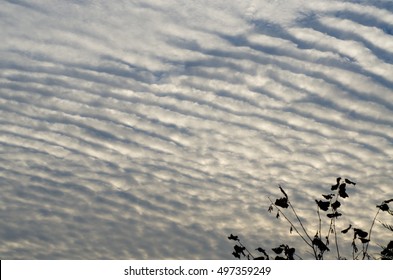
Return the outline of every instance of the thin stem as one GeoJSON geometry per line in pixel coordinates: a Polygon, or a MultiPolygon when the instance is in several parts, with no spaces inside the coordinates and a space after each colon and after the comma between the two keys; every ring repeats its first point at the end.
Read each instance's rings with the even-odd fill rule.
{"type": "Polygon", "coordinates": [[[255,259],[255,258],[251,253],[246,247],[246,246],[243,245],[240,241],[241,240],[237,240],[240,245],[245,248],[245,249],[252,258],[255,259]]]}
{"type": "Polygon", "coordinates": [[[367,243],[367,244],[363,253],[363,260],[364,260],[367,254],[368,246],[371,241],[371,235],[373,227],[375,223],[377,217],[381,209],[378,209],[376,215],[375,215],[370,228],[368,236],[370,241],[368,242],[367,243]]]}
{"type": "Polygon", "coordinates": [[[364,248],[356,255],[355,259],[356,257],[356,261],[361,254],[365,254],[369,256],[370,257],[372,256],[370,256],[366,253],[365,252],[365,244],[362,244],[362,248],[364,248]]]}
{"type": "Polygon", "coordinates": [[[295,253],[294,255],[300,259],[301,260],[303,260],[303,258],[299,256],[299,255],[295,253]]]}
{"type": "MultiPolygon", "coordinates": [[[[303,230],[306,235],[307,235],[308,239],[310,239],[312,245],[312,238],[308,234],[306,230],[303,225],[303,224],[295,210],[295,209],[292,205],[292,204],[289,200],[288,198],[288,203],[296,217],[296,218],[299,222],[299,223],[303,230]]],[[[318,258],[317,253],[315,250],[314,246],[312,246],[312,249],[314,253],[315,259],[317,259],[318,258]]]]}
{"type": "Polygon", "coordinates": [[[317,207],[317,212],[319,220],[319,236],[321,239],[322,235],[321,229],[322,227],[322,222],[320,214],[320,210],[318,206],[317,207]]]}
{"type": "Polygon", "coordinates": [[[315,250],[313,248],[313,252],[309,251],[305,251],[311,256],[313,256],[317,261],[317,258],[315,250]]]}
{"type": "MultiPolygon", "coordinates": [[[[335,236],[335,241],[337,253],[338,260],[340,260],[341,259],[339,249],[337,234],[336,229],[336,223],[335,223],[336,221],[334,220],[333,223],[333,228],[335,236]]],[[[333,220],[334,219],[335,219],[334,217],[333,220]]]]}
{"type": "MultiPolygon", "coordinates": [[[[355,249],[353,246],[352,252],[352,256],[353,258],[351,259],[355,260],[355,249]]],[[[352,242],[354,243],[355,241],[355,237],[352,242]]]]}
{"type": "MultiPolygon", "coordinates": [[[[324,245],[327,245],[330,235],[331,232],[333,228],[333,219],[332,217],[330,224],[328,232],[326,239],[326,244],[324,245]]],[[[339,191],[337,190],[334,197],[335,197],[335,201],[339,201],[338,200],[339,191]]],[[[334,230],[335,234],[336,234],[335,225],[334,223],[334,230]]],[[[332,203],[332,197],[330,200],[330,206],[332,203]]],[[[337,236],[336,236],[336,240],[337,240],[337,236]]],[[[337,245],[337,242],[336,243],[337,245]]]]}
{"type": "Polygon", "coordinates": [[[313,248],[313,247],[300,233],[296,227],[287,217],[272,201],[269,196],[268,198],[274,206],[279,212],[288,222],[296,232],[303,240],[307,245],[313,248]]]}
{"type": "MultiPolygon", "coordinates": [[[[288,198],[288,203],[296,217],[300,224],[300,225],[302,228],[305,234],[307,235],[308,239],[310,239],[312,245],[312,241],[313,241],[310,236],[307,232],[303,225],[303,224],[292,205],[292,204],[289,200],[288,198]]],[[[314,246],[312,246],[312,249],[314,253],[315,259],[318,259],[317,252],[315,250],[314,246]]]]}
{"type": "Polygon", "coordinates": [[[305,228],[303,225],[303,224],[296,212],[294,208],[288,199],[288,204],[289,204],[292,210],[300,224],[304,232],[307,236],[312,243],[312,240],[314,240],[310,237],[305,228]]]}
{"type": "Polygon", "coordinates": [[[333,220],[332,218],[330,224],[326,238],[326,244],[325,242],[326,247],[328,245],[328,241],[333,228],[333,220]]]}
{"type": "MultiPolygon", "coordinates": [[[[303,225],[302,221],[301,221],[299,216],[297,214],[294,208],[290,202],[288,198],[288,203],[290,206],[292,210],[300,224],[304,232],[307,236],[311,242],[312,245],[313,240],[309,235],[306,230],[304,226],[303,225]]],[[[313,245],[312,248],[313,249],[314,255],[316,259],[318,258],[317,255],[316,251],[313,245]]]]}

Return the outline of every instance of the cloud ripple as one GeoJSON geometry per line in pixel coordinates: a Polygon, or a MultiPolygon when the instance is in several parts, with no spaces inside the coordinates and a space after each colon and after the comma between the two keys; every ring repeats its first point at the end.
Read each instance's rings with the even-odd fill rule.
{"type": "MultiPolygon", "coordinates": [[[[347,217],[357,217],[357,221],[342,219],[340,225],[346,226],[349,221],[367,227],[378,202],[392,197],[393,141],[393,83],[392,48],[393,12],[384,1],[365,2],[359,1],[270,1],[263,3],[251,0],[232,3],[225,1],[167,1],[159,4],[154,1],[52,1],[50,6],[44,1],[4,1],[1,12],[0,75],[0,178],[1,186],[0,253],[4,259],[230,259],[231,245],[225,237],[230,233],[238,233],[251,245],[276,246],[288,238],[287,232],[271,237],[276,220],[267,214],[268,195],[277,196],[277,184],[283,184],[301,211],[309,229],[316,225],[313,200],[328,188],[336,176],[347,176],[358,182],[358,187],[345,207],[347,217]]],[[[377,242],[386,239],[388,233],[379,228],[377,242]]],[[[302,242],[293,237],[294,244],[302,242]]]]}

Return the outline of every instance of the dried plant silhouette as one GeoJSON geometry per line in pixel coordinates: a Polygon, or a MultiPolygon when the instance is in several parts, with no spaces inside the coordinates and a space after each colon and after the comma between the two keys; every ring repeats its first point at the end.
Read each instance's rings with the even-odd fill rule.
{"type": "MultiPolygon", "coordinates": [[[[278,188],[283,196],[278,198],[274,202],[269,196],[270,205],[268,209],[268,213],[274,213],[277,219],[283,217],[290,227],[289,232],[294,232],[301,238],[308,250],[316,260],[323,260],[325,256],[328,252],[335,254],[335,258],[339,260],[348,259],[340,253],[340,237],[347,234],[353,233],[353,238],[350,245],[351,259],[356,260],[374,259],[393,260],[393,240],[388,241],[386,246],[379,245],[383,251],[378,252],[377,257],[370,255],[368,251],[375,222],[377,221],[386,229],[393,232],[393,225],[379,221],[378,218],[381,212],[393,216],[393,211],[389,208],[389,204],[393,199],[385,200],[380,204],[376,206],[377,210],[371,223],[367,231],[351,224],[342,229],[336,226],[336,221],[344,214],[339,211],[342,206],[342,201],[349,198],[348,189],[356,187],[356,183],[346,178],[337,177],[336,184],[331,186],[329,194],[322,194],[323,199],[315,199],[317,207],[316,213],[318,220],[318,228],[311,232],[316,232],[313,236],[306,229],[302,220],[297,213],[290,200],[288,195],[280,185],[278,188]],[[327,220],[327,226],[323,227],[322,217],[327,220]],[[322,228],[328,228],[323,232],[322,228]]],[[[239,259],[270,260],[268,259],[285,260],[304,259],[296,253],[296,249],[284,243],[275,248],[267,250],[262,247],[255,248],[255,257],[242,243],[237,235],[229,234],[228,239],[237,243],[234,247],[233,256],[239,259]],[[270,254],[270,250],[274,255],[270,254]]]]}

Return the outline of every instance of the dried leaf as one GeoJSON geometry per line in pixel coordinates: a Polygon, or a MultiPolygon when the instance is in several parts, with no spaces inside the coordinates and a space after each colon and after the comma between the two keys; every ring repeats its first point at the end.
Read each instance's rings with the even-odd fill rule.
{"type": "Polygon", "coordinates": [[[266,254],[266,252],[263,248],[259,247],[254,250],[256,250],[261,253],[266,254]]]}
{"type": "Polygon", "coordinates": [[[360,229],[354,228],[354,237],[355,239],[358,235],[359,237],[360,238],[366,238],[368,235],[368,233],[360,229]]]}
{"type": "Polygon", "coordinates": [[[357,253],[358,251],[358,249],[355,243],[355,240],[353,240],[352,245],[354,252],[357,253]]]}
{"type": "Polygon", "coordinates": [[[291,248],[287,247],[285,250],[285,254],[289,260],[294,260],[295,248],[291,248]]]}
{"type": "Polygon", "coordinates": [[[345,234],[351,229],[352,225],[350,224],[347,228],[341,231],[344,235],[345,234]]]}
{"type": "Polygon", "coordinates": [[[390,241],[387,246],[388,247],[381,247],[383,248],[383,252],[382,250],[381,253],[382,260],[393,260],[393,241],[390,241]]]}
{"type": "Polygon", "coordinates": [[[239,254],[236,252],[231,253],[235,256],[233,257],[240,259],[240,254],[239,254]]]}
{"type": "Polygon", "coordinates": [[[260,247],[259,247],[254,250],[256,250],[261,253],[265,255],[264,256],[267,258],[265,259],[269,259],[269,257],[266,252],[265,249],[264,249],[260,247]]]}
{"type": "Polygon", "coordinates": [[[388,211],[389,210],[389,206],[385,203],[383,204],[375,206],[383,211],[388,211]]]}
{"type": "Polygon", "coordinates": [[[345,181],[348,185],[349,184],[356,185],[356,183],[346,178],[345,181]]]}
{"type": "Polygon", "coordinates": [[[274,248],[271,249],[277,254],[281,254],[283,252],[284,248],[283,249],[280,245],[280,247],[274,248]]]}
{"type": "Polygon", "coordinates": [[[246,249],[245,247],[237,245],[235,245],[234,248],[236,253],[239,254],[243,254],[244,257],[245,255],[244,250],[246,249]]]}
{"type": "Polygon", "coordinates": [[[341,204],[337,199],[335,202],[331,204],[331,205],[333,209],[333,210],[337,210],[341,205],[341,204]]]}
{"type": "Polygon", "coordinates": [[[342,214],[338,212],[333,212],[335,213],[327,214],[327,217],[332,218],[339,218],[337,217],[342,216],[342,214]]]}
{"type": "Polygon", "coordinates": [[[288,199],[286,197],[282,197],[284,198],[276,199],[275,204],[276,205],[283,208],[288,208],[289,204],[288,203],[288,199]]]}
{"type": "Polygon", "coordinates": [[[331,190],[334,191],[332,190],[337,190],[340,184],[341,177],[338,177],[336,180],[337,183],[334,185],[332,185],[331,190]]]}
{"type": "Polygon", "coordinates": [[[342,183],[339,188],[339,196],[341,196],[343,198],[349,197],[347,193],[346,192],[346,184],[344,183],[342,183]]]}
{"type": "Polygon", "coordinates": [[[330,203],[331,202],[327,201],[315,200],[315,201],[321,210],[326,211],[329,209],[330,203]]]}
{"type": "Polygon", "coordinates": [[[288,196],[280,185],[279,186],[280,191],[284,194],[285,198],[288,199],[288,196]]]}
{"type": "Polygon", "coordinates": [[[314,237],[313,241],[312,242],[313,245],[317,246],[320,251],[322,252],[326,251],[330,251],[328,247],[317,237],[314,237]]]}
{"type": "Polygon", "coordinates": [[[238,236],[234,236],[233,234],[230,234],[230,236],[228,236],[229,241],[230,240],[239,241],[239,240],[238,236]]]}

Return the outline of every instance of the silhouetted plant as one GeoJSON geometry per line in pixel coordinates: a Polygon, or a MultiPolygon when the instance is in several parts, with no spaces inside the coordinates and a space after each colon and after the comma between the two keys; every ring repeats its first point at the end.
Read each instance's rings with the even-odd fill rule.
{"type": "MultiPolygon", "coordinates": [[[[393,260],[393,240],[390,240],[386,247],[383,247],[382,245],[381,257],[382,260],[393,260]]],[[[393,216],[393,211],[389,209],[388,203],[393,201],[393,199],[389,199],[391,200],[387,200],[382,204],[376,206],[382,211],[384,211],[388,213],[393,216]]],[[[393,232],[393,225],[385,224],[387,223],[379,222],[383,225],[382,226],[389,230],[393,232]]]]}
{"type": "MultiPolygon", "coordinates": [[[[325,200],[315,200],[317,207],[316,213],[319,221],[318,228],[315,235],[312,237],[304,226],[303,222],[299,216],[291,203],[288,195],[280,185],[278,186],[283,196],[274,201],[269,197],[270,205],[267,211],[272,214],[274,210],[277,219],[282,217],[290,224],[290,233],[295,232],[312,251],[314,258],[318,260],[323,260],[326,252],[330,252],[330,240],[334,238],[334,243],[337,259],[346,259],[340,254],[339,243],[339,236],[335,221],[343,215],[339,210],[342,205],[340,200],[348,198],[347,187],[352,186],[356,186],[356,183],[347,178],[343,180],[339,176],[333,186],[329,189],[333,192],[321,195],[325,200]],[[329,226],[327,232],[323,236],[322,225],[321,211],[326,212],[329,226]],[[288,211],[292,212],[295,218],[292,221],[288,216],[288,211]]],[[[376,206],[378,209],[375,215],[368,232],[356,227],[351,224],[339,231],[342,234],[346,234],[352,230],[353,232],[353,238],[351,243],[352,253],[352,259],[370,259],[371,257],[368,252],[370,242],[373,228],[381,211],[393,215],[393,211],[389,209],[389,204],[393,199],[389,199],[376,206]]],[[[255,257],[241,242],[238,236],[232,234],[227,238],[236,242],[233,253],[234,257],[239,259],[244,258],[258,260],[267,260],[271,259],[282,260],[293,260],[296,258],[303,259],[295,253],[296,249],[286,244],[282,244],[275,248],[270,249],[277,255],[273,257],[263,248],[259,247],[255,249],[260,255],[255,257]]],[[[385,246],[381,246],[382,250],[380,253],[380,259],[393,259],[393,239],[385,246]]],[[[393,226],[379,221],[388,230],[393,231],[393,226]]]]}

